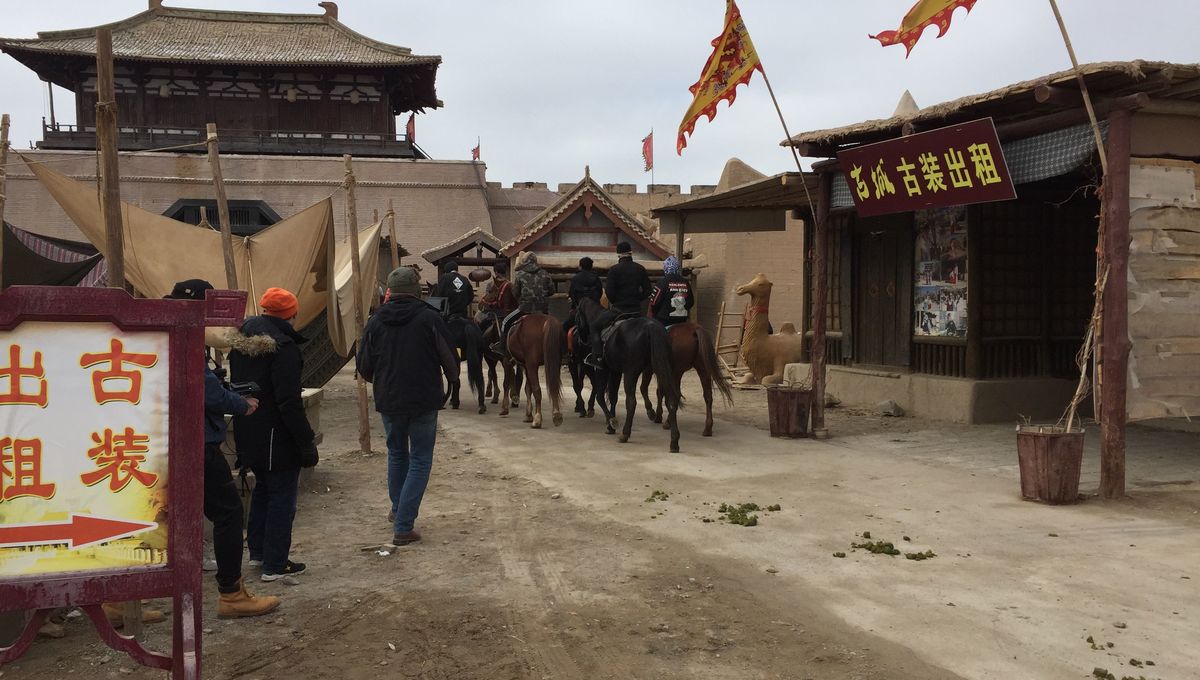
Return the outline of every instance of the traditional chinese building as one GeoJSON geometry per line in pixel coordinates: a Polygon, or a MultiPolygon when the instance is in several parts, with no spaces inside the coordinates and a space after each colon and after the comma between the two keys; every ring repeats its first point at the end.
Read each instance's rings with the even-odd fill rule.
{"type": "MultiPolygon", "coordinates": [[[[872,404],[891,399],[916,415],[961,422],[1015,421],[1022,417],[1057,419],[1069,401],[1079,377],[1075,359],[1092,315],[1098,232],[1102,213],[1106,229],[1130,229],[1132,250],[1103,241],[1098,249],[1113,268],[1106,284],[1109,361],[1120,355],[1112,330],[1126,326],[1133,348],[1127,367],[1129,380],[1107,380],[1131,420],[1200,413],[1200,356],[1195,350],[1200,324],[1199,204],[1197,198],[1200,140],[1200,67],[1150,62],[1092,64],[1083,68],[1101,120],[1111,193],[1103,202],[1098,193],[1103,175],[1073,72],[1060,73],[944,104],[830,130],[802,133],[791,140],[806,156],[829,159],[815,164],[813,176],[794,173],[750,181],[706,197],[677,202],[656,211],[666,232],[680,224],[723,224],[722,231],[782,230],[781,214],[795,209],[808,216],[805,267],[812,277],[804,301],[811,317],[814,297],[823,291],[825,314],[808,324],[808,336],[823,336],[829,390],[848,403],[872,404]],[[901,163],[852,178],[836,157],[871,144],[987,118],[994,122],[1016,193],[1016,199],[863,217],[861,207],[879,196],[908,193],[901,163]],[[812,226],[812,216],[825,218],[825,249],[818,249],[812,226]],[[1111,316],[1117,300],[1128,301],[1129,315],[1111,316]]],[[[926,192],[935,179],[952,193],[951,165],[959,161],[976,185],[990,178],[984,159],[966,146],[939,154],[939,168],[912,167],[913,181],[926,192]]]]}

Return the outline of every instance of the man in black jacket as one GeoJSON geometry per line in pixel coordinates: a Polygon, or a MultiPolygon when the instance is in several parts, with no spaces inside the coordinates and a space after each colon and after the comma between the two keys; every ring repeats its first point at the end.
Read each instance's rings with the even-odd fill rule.
{"type": "Polygon", "coordinates": [[[664,261],[663,268],[664,275],[655,286],[650,303],[650,315],[665,326],[687,322],[694,303],[694,295],[689,279],[682,274],[680,261],[675,255],[671,255],[664,261]]]}
{"type": "Polygon", "coordinates": [[[430,474],[437,428],[437,414],[444,401],[443,373],[450,384],[459,382],[459,366],[447,326],[436,310],[420,299],[420,276],[411,267],[399,267],[388,275],[389,300],[375,313],[367,324],[356,355],[356,368],[359,375],[372,383],[376,409],[381,415],[388,444],[388,484],[391,506],[389,517],[393,522],[393,545],[400,546],[420,540],[421,536],[414,526],[430,474]]]}
{"type": "Polygon", "coordinates": [[[593,260],[589,257],[584,257],[579,260],[580,271],[572,277],[568,295],[571,303],[572,311],[576,308],[581,300],[585,298],[593,299],[596,303],[600,303],[603,295],[603,286],[600,278],[593,269],[593,260]]]}
{"type": "Polygon", "coordinates": [[[268,288],[258,303],[264,314],[246,319],[239,331],[231,336],[230,370],[234,381],[253,382],[260,387],[258,408],[253,414],[234,417],[234,431],[240,465],[247,467],[255,474],[255,486],[251,497],[247,535],[251,565],[262,564],[262,581],[268,582],[305,572],[305,564],[289,560],[301,467],[316,466],[318,459],[314,433],[304,411],[301,381],[303,362],[300,345],[307,340],[290,324],[298,312],[298,303],[294,294],[279,288],[268,288]]]}
{"type": "Polygon", "coordinates": [[[458,272],[458,264],[454,261],[448,261],[443,267],[444,272],[440,278],[432,296],[446,299],[446,316],[450,317],[457,316],[468,317],[469,307],[474,298],[474,290],[469,280],[458,272]]]}
{"type": "Polygon", "coordinates": [[[651,291],[649,277],[644,267],[632,259],[632,246],[627,242],[622,242],[617,245],[618,263],[608,270],[604,290],[608,299],[611,313],[602,315],[590,330],[589,346],[594,350],[584,361],[596,368],[603,368],[603,331],[620,316],[637,315],[642,313],[644,305],[651,291]]]}
{"type": "MultiPolygon", "coordinates": [[[[225,414],[251,416],[260,404],[255,397],[244,397],[227,388],[215,372],[206,365],[204,399],[204,515],[213,523],[213,544],[217,564],[218,618],[232,618],[263,615],[275,610],[280,604],[279,598],[272,596],[252,596],[244,586],[241,567],[244,540],[243,525],[243,507],[231,471],[221,447],[226,437],[225,414]]],[[[167,299],[204,301],[206,292],[214,287],[205,280],[194,279],[177,283],[167,299]]]]}

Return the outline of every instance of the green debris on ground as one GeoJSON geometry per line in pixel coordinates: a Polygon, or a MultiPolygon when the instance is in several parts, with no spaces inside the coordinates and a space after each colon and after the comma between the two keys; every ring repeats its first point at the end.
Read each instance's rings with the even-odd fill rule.
{"type": "Polygon", "coordinates": [[[872,538],[871,533],[870,531],[863,531],[861,534],[862,538],[869,540],[872,538]]]}
{"type": "Polygon", "coordinates": [[[660,490],[654,489],[651,493],[645,500],[647,503],[660,501],[664,501],[668,499],[670,495],[666,492],[660,490]]]}
{"type": "Polygon", "coordinates": [[[838,552],[834,552],[833,555],[836,558],[844,558],[846,557],[846,553],[840,551],[838,552]]]}
{"type": "Polygon", "coordinates": [[[766,511],[771,512],[778,512],[782,509],[780,504],[775,504],[767,506],[766,511]]]}
{"type": "Polygon", "coordinates": [[[749,502],[735,505],[723,503],[719,506],[720,519],[731,524],[749,527],[758,525],[758,516],[751,513],[762,510],[756,503],[749,502]]]}
{"type": "MultiPolygon", "coordinates": [[[[878,540],[871,542],[855,543],[851,545],[852,548],[865,550],[874,554],[883,554],[891,556],[901,555],[901,553],[891,541],[878,540]]],[[[864,532],[864,538],[869,538],[869,532],[864,532]]]]}
{"type": "Polygon", "coordinates": [[[909,560],[922,561],[933,558],[937,556],[932,550],[927,550],[923,552],[905,553],[905,558],[909,560]]]}

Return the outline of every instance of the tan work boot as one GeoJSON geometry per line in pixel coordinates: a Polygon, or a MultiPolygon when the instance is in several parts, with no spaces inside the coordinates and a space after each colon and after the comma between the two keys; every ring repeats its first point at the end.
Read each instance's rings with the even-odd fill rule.
{"type": "MultiPolygon", "coordinates": [[[[124,623],[124,610],[123,603],[103,603],[102,608],[106,616],[113,627],[119,629],[123,627],[124,623]]],[[[142,623],[158,623],[166,620],[165,614],[159,610],[143,607],[142,612],[142,623]]]]}
{"type": "Polygon", "coordinates": [[[254,596],[247,591],[243,581],[239,581],[239,590],[232,593],[223,593],[219,595],[218,612],[218,618],[224,619],[257,616],[266,614],[278,608],[281,602],[279,598],[274,596],[254,596]]]}

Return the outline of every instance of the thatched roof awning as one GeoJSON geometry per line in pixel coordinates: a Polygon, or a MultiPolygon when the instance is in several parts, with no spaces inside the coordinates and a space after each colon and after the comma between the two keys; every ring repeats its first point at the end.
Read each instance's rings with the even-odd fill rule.
{"type": "Polygon", "coordinates": [[[785,229],[788,209],[808,210],[810,195],[816,201],[819,180],[817,174],[809,173],[787,172],[757,180],[700,197],[659,207],[652,211],[655,217],[659,217],[662,233],[675,233],[682,223],[685,233],[714,233],[760,231],[781,231],[785,229]]]}
{"type": "MultiPolygon", "coordinates": [[[[1072,69],[921,109],[914,113],[883,119],[865,121],[842,127],[801,133],[781,142],[782,146],[795,145],[805,156],[834,156],[839,147],[877,142],[901,136],[906,125],[918,132],[985,117],[993,118],[1004,140],[1006,127],[1018,130],[1018,124],[1057,113],[1076,112],[1084,114],[1075,73],[1072,69]]],[[[1100,108],[1103,102],[1139,94],[1148,96],[1148,110],[1153,111],[1154,102],[1162,102],[1161,109],[1179,112],[1190,109],[1193,115],[1200,115],[1200,64],[1178,64],[1148,61],[1092,63],[1080,66],[1093,99],[1100,108]]],[[[1007,138],[1017,138],[1037,133],[1027,131],[1007,138]]],[[[1085,121],[1066,122],[1063,127],[1085,121]]]]}

